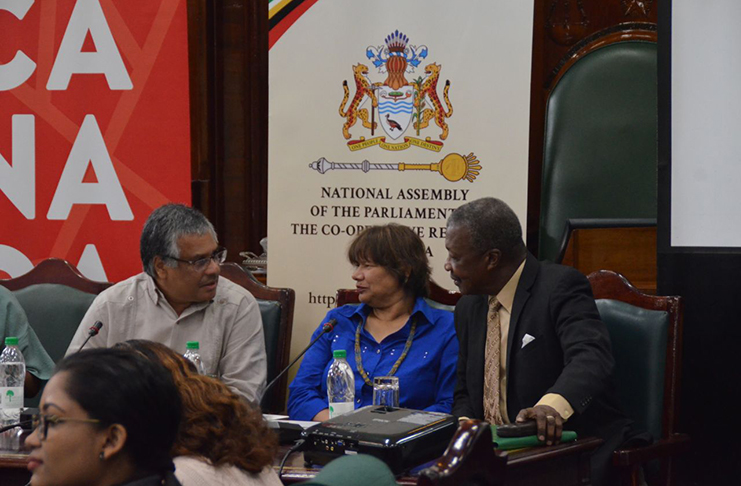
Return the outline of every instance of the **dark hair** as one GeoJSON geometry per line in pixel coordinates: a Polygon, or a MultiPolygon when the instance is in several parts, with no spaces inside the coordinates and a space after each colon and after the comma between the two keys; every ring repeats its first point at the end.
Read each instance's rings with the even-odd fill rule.
{"type": "MultiPolygon", "coordinates": [[[[214,227],[202,213],[195,209],[184,205],[171,203],[162,206],[154,210],[150,215],[144,225],[140,240],[140,253],[144,271],[154,278],[155,274],[153,261],[156,256],[180,258],[180,253],[177,242],[179,238],[186,235],[198,235],[211,234],[216,242],[218,240],[214,227]]],[[[177,266],[177,261],[165,260],[169,266],[177,266]]]]}
{"type": "Polygon", "coordinates": [[[260,410],[249,405],[219,380],[198,374],[191,362],[163,344],[145,340],[130,340],[116,345],[142,353],[146,358],[162,365],[170,371],[181,396],[183,407],[183,417],[178,436],[172,451],[174,456],[185,456],[196,455],[205,457],[215,466],[229,464],[257,474],[272,463],[278,448],[277,437],[264,420],[260,410]]]}
{"type": "Polygon", "coordinates": [[[348,250],[348,259],[355,267],[361,263],[368,262],[381,266],[394,275],[407,293],[415,297],[427,297],[429,290],[429,281],[431,272],[424,244],[419,236],[411,228],[393,223],[385,225],[367,227],[358,234],[352,242],[348,250]]]}
{"type": "Polygon", "coordinates": [[[139,473],[162,474],[175,469],[169,452],[176,437],[181,418],[181,400],[171,375],[163,366],[148,360],[142,356],[129,350],[105,348],[86,350],[71,355],[58,362],[55,373],[65,372],[69,375],[65,392],[84,409],[90,417],[101,421],[100,428],[118,423],[126,429],[127,435],[123,450],[130,456],[139,473]]]}
{"type": "Polygon", "coordinates": [[[499,199],[489,197],[472,201],[457,208],[448,219],[447,227],[460,226],[467,228],[470,233],[470,242],[473,249],[479,252],[484,252],[491,249],[499,249],[506,260],[519,256],[525,249],[522,237],[522,229],[519,219],[512,209],[504,202],[499,199]]]}

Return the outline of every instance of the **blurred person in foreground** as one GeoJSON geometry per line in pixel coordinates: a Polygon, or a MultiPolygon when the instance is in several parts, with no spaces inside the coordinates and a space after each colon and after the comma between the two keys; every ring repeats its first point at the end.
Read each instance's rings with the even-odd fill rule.
{"type": "Polygon", "coordinates": [[[326,377],[333,358],[333,350],[344,350],[355,377],[355,408],[372,404],[373,378],[379,376],[395,376],[399,378],[400,407],[448,413],[452,407],[458,345],[451,312],[433,308],[425,300],[429,290],[430,270],[425,247],[420,237],[410,228],[396,224],[364,228],[351,243],[347,256],[355,268],[352,276],[359,294],[360,305],[347,305],[331,310],[314,333],[312,340],[321,332],[323,324],[333,319],[337,321],[333,332],[323,335],[315,345],[309,349],[289,390],[288,412],[292,419],[326,421],[329,417],[326,377]]]}
{"type": "Polygon", "coordinates": [[[259,410],[250,406],[218,380],[198,374],[191,362],[162,344],[143,340],[131,340],[115,346],[139,352],[151,361],[161,364],[170,371],[181,396],[183,407],[183,419],[173,450],[176,476],[183,486],[282,486],[278,476],[271,466],[278,448],[276,436],[268,427],[259,410]]]}
{"type": "Polygon", "coordinates": [[[30,451],[28,467],[32,474],[30,486],[59,486],[76,485],[99,486],[180,486],[172,473],[174,467],[170,452],[180,424],[181,401],[171,375],[165,368],[131,351],[111,349],[84,350],[61,360],[41,396],[40,415],[34,417],[35,429],[24,442],[30,451]]]}
{"type": "Polygon", "coordinates": [[[50,379],[54,368],[54,363],[42,345],[30,324],[23,308],[13,293],[4,287],[0,285],[0,351],[2,351],[6,337],[17,337],[19,348],[24,357],[26,368],[26,373],[24,381],[24,393],[26,399],[36,396],[44,382],[50,379]]]}

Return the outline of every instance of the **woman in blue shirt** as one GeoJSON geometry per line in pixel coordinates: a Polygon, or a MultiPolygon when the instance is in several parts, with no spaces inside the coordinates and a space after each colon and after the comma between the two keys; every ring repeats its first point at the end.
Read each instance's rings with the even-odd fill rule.
{"type": "Polygon", "coordinates": [[[292,419],[323,421],[329,418],[326,378],[334,350],[346,349],[348,362],[355,373],[355,408],[372,404],[373,378],[377,376],[395,376],[399,378],[400,407],[449,413],[452,407],[458,349],[452,312],[431,308],[423,298],[427,296],[430,270],[423,242],[410,228],[395,224],[365,228],[352,242],[348,251],[348,259],[356,267],[352,275],[359,293],[360,305],[347,305],[331,310],[312,336],[312,340],[321,333],[323,324],[335,318],[337,322],[333,331],[324,335],[307,353],[294,380],[289,387],[288,413],[292,419]]]}

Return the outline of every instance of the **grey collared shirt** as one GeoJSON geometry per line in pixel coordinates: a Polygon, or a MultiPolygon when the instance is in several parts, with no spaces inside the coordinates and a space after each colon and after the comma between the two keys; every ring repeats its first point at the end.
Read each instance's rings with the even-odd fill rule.
{"type": "Polygon", "coordinates": [[[119,342],[134,339],[145,339],[162,343],[179,353],[185,353],[187,341],[199,341],[200,353],[206,374],[217,376],[234,391],[254,403],[258,403],[266,381],[266,356],[262,322],[258,304],[255,299],[246,289],[220,276],[215,297],[212,301],[190,305],[179,317],[151,278],[145,272],[116,284],[104,291],[96,298],[87,312],[73,338],[66,355],[76,352],[87,336],[88,329],[98,320],[104,324],[99,334],[90,340],[86,348],[109,347],[119,342]]]}

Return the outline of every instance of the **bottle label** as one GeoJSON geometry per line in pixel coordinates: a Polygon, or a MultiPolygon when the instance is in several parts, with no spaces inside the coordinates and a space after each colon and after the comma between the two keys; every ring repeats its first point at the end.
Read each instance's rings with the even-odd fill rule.
{"type": "Polygon", "coordinates": [[[331,418],[351,412],[354,410],[354,401],[348,402],[329,402],[329,417],[331,418]]]}
{"type": "Polygon", "coordinates": [[[24,391],[23,387],[0,387],[0,409],[17,409],[23,407],[24,397],[24,391]]]}

